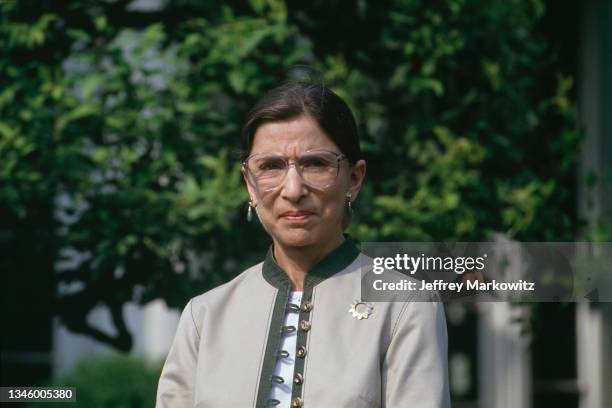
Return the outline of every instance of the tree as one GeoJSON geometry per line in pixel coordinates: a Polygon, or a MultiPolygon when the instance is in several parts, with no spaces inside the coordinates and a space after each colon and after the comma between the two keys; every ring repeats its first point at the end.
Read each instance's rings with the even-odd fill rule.
{"type": "MultiPolygon", "coordinates": [[[[0,159],[3,265],[17,287],[36,280],[54,300],[52,310],[72,331],[89,335],[122,350],[130,350],[132,340],[123,320],[122,304],[132,300],[143,304],[160,297],[173,307],[181,307],[187,298],[225,281],[259,259],[269,242],[260,228],[245,223],[246,198],[236,153],[241,120],[247,110],[265,91],[286,79],[308,77],[325,82],[349,102],[357,117],[369,171],[350,232],[364,240],[424,240],[483,239],[496,230],[524,240],[563,240],[572,238],[576,227],[573,178],[579,134],[572,97],[573,78],[557,69],[554,49],[537,27],[546,12],[543,1],[489,2],[449,0],[424,4],[419,1],[357,2],[284,2],[273,0],[207,3],[176,0],[157,10],[134,10],[129,2],[7,2],[2,4],[0,76],[0,159]],[[118,333],[115,337],[87,325],[87,312],[100,303],[109,306],[118,333]]],[[[18,305],[18,291],[5,302],[18,305]]]]}

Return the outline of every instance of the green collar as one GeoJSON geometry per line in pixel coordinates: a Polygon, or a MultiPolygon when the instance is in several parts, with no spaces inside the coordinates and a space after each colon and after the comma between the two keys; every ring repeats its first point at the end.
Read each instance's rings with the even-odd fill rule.
{"type": "MultiPolygon", "coordinates": [[[[340,245],[312,267],[312,268],[307,274],[305,279],[304,286],[314,286],[350,265],[355,259],[360,252],[353,239],[344,233],[345,240],[340,245]]],[[[264,278],[271,284],[276,287],[282,287],[291,284],[287,274],[276,262],[273,255],[273,245],[271,245],[264,261],[262,270],[264,278]]]]}

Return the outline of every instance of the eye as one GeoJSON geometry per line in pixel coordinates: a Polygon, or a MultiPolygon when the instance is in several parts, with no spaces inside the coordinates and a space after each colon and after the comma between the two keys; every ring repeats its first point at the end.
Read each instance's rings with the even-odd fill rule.
{"type": "Polygon", "coordinates": [[[281,170],[285,168],[285,163],[282,159],[278,158],[270,158],[263,160],[259,163],[258,168],[259,169],[264,171],[269,170],[281,170]]]}
{"type": "Polygon", "coordinates": [[[330,163],[329,161],[322,157],[318,157],[314,156],[316,157],[312,157],[304,158],[302,161],[302,165],[303,167],[316,168],[322,168],[327,167],[331,164],[330,163]]]}

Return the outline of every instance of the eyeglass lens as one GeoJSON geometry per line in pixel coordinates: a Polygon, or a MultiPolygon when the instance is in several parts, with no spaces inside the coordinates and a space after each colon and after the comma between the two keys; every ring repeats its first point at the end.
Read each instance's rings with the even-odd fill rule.
{"type": "MultiPolygon", "coordinates": [[[[332,184],[338,175],[340,156],[331,152],[322,151],[317,152],[309,152],[302,155],[294,162],[296,169],[301,176],[304,182],[315,188],[325,188],[332,184]]],[[[287,173],[290,166],[288,161],[285,157],[275,154],[269,154],[264,153],[251,156],[247,161],[246,165],[256,184],[262,191],[269,191],[278,187],[283,181],[287,173]]]]}

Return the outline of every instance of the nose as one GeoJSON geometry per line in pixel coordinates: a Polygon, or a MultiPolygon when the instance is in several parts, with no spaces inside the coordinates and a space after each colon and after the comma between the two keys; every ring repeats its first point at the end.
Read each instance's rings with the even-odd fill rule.
{"type": "Polygon", "coordinates": [[[291,164],[288,169],[285,178],[281,187],[281,196],[286,199],[294,202],[298,201],[303,196],[307,194],[307,187],[304,182],[301,176],[296,169],[295,165],[291,164]]]}

